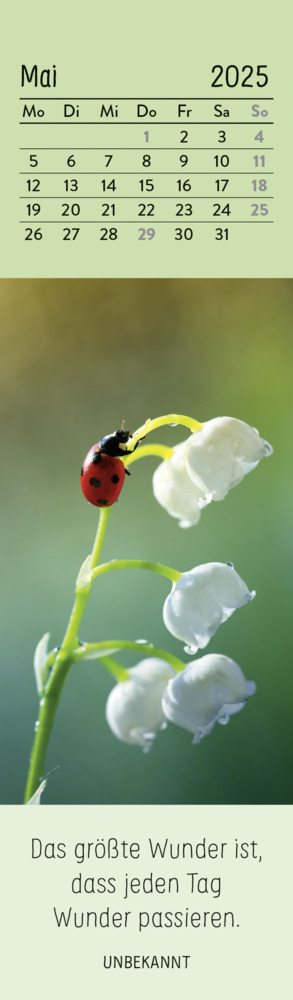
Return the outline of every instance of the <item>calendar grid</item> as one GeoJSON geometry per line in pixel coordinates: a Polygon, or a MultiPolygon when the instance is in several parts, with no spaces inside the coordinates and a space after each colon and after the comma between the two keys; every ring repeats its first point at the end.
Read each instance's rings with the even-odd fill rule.
{"type": "Polygon", "coordinates": [[[25,242],[46,244],[53,253],[54,235],[58,245],[73,242],[76,257],[98,241],[106,254],[105,244],[116,244],[115,254],[124,254],[127,246],[148,242],[154,260],[169,248],[177,260],[184,244],[190,257],[204,239],[207,254],[211,241],[225,246],[231,239],[236,250],[244,226],[255,226],[259,235],[265,225],[274,223],[275,192],[273,131],[266,126],[275,124],[272,115],[274,96],[264,96],[261,81],[256,96],[233,96],[214,93],[209,97],[185,98],[118,98],[41,96],[20,98],[22,114],[20,123],[27,126],[31,144],[20,144],[19,199],[21,215],[19,219],[25,242]],[[47,124],[52,135],[52,143],[42,143],[38,125],[47,124]],[[66,145],[57,141],[57,126],[66,125],[66,145]],[[86,141],[81,146],[78,128],[82,123],[86,141]]]}

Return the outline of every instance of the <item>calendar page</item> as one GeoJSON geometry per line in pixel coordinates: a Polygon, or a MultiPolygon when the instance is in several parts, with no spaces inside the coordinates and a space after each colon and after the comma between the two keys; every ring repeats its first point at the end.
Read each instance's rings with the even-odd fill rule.
{"type": "MultiPolygon", "coordinates": [[[[72,10],[54,1],[40,31],[37,5],[31,4],[30,28],[28,32],[26,12],[19,10],[17,36],[4,55],[6,88],[2,175],[3,276],[13,277],[284,277],[291,274],[285,242],[292,213],[290,190],[292,147],[289,108],[291,82],[290,33],[274,13],[252,4],[236,15],[233,3],[225,4],[225,10],[199,11],[190,4],[184,10],[166,14],[166,5],[150,3],[138,19],[135,4],[114,8],[110,18],[90,5],[78,28],[72,10]]],[[[15,16],[12,7],[7,16],[9,37],[13,37],[15,16]]]]}
{"type": "Polygon", "coordinates": [[[3,11],[1,151],[0,382],[2,472],[0,546],[2,561],[1,614],[0,787],[2,921],[0,981],[4,998],[101,997],[148,1000],[149,994],[225,1000],[287,997],[291,984],[292,814],[292,447],[293,321],[292,214],[292,12],[289,3],[203,4],[133,3],[17,3],[3,11]]]}

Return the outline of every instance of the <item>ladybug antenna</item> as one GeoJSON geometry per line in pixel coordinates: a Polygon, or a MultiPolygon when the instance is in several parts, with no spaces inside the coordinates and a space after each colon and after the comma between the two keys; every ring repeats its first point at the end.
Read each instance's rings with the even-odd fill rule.
{"type": "Polygon", "coordinates": [[[125,425],[125,419],[123,419],[122,422],[122,426],[121,428],[123,432],[125,425]]]}

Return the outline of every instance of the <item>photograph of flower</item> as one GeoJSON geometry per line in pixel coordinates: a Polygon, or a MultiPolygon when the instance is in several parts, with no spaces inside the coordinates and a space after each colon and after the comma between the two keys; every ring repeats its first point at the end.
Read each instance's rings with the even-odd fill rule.
{"type": "Polygon", "coordinates": [[[292,690],[289,649],[290,533],[289,517],[292,476],[287,457],[291,419],[293,285],[291,281],[177,280],[1,281],[0,300],[3,352],[2,381],[4,486],[1,517],[4,570],[2,638],[2,803],[89,804],[287,803],[292,801],[290,729],[292,690]]]}

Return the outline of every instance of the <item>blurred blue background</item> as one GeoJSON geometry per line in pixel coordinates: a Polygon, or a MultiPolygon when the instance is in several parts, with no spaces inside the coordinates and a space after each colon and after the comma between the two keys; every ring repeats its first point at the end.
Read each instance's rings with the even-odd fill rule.
{"type": "MultiPolygon", "coordinates": [[[[284,280],[5,280],[0,281],[2,450],[1,541],[2,562],[1,633],[1,802],[21,803],[38,706],[32,664],[35,645],[46,630],[51,632],[51,646],[61,643],[72,605],[75,579],[81,562],[91,550],[97,523],[97,509],[85,503],[79,484],[80,465],[90,445],[125,422],[131,432],[148,418],[167,412],[184,412],[204,421],[218,415],[234,415],[252,425],[274,446],[274,457],[262,462],[223,502],[210,504],[197,526],[183,532],[153,499],[151,479],[157,460],[152,457],[134,465],[111,517],[102,559],[129,557],[160,560],[183,570],[207,561],[230,561],[257,596],[253,604],[239,610],[217,633],[205,652],[217,651],[232,657],[257,684],[257,693],[227,727],[218,726],[197,746],[191,746],[191,734],[170,724],[157,738],[149,755],[117,741],[105,722],[105,701],[114,681],[100,664],[87,662],[71,670],[57,712],[45,770],[56,769],[49,779],[43,803],[292,803],[292,661],[290,624],[292,613],[292,348],[293,282],[284,280]]],[[[162,578],[129,570],[104,576],[95,584],[80,633],[82,639],[144,638],[181,656],[183,646],[165,630],[160,612],[170,584],[162,578]]],[[[151,440],[174,444],[186,437],[185,430],[167,428],[153,434],[151,440]]],[[[120,656],[124,665],[134,665],[135,655],[120,656]]]]}

